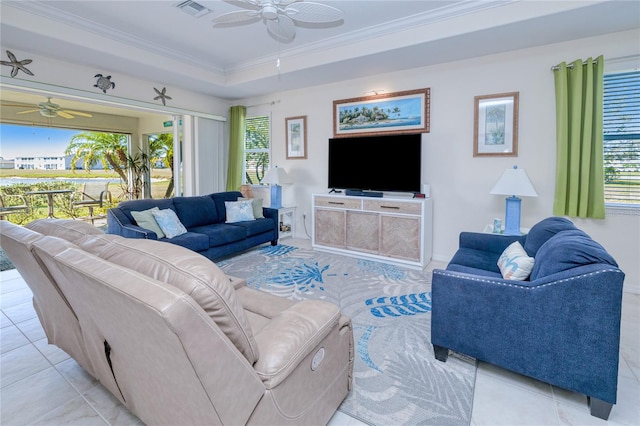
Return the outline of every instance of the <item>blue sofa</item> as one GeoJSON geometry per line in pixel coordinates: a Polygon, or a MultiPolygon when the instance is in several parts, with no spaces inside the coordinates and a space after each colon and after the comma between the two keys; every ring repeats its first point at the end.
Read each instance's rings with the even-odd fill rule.
{"type": "Polygon", "coordinates": [[[556,386],[586,395],[592,415],[606,420],[616,399],[618,372],[622,291],[624,274],[607,251],[567,219],[552,216],[536,224],[525,237],[464,232],[460,234],[458,250],[445,270],[435,270],[433,274],[431,339],[436,359],[446,362],[449,349],[556,386]],[[513,241],[518,241],[535,262],[529,279],[522,281],[504,280],[496,263],[501,254],[513,241]]]}
{"type": "Polygon", "coordinates": [[[226,223],[225,201],[236,201],[243,195],[239,192],[231,191],[201,196],[177,197],[166,199],[144,199],[120,202],[117,207],[109,209],[107,213],[107,233],[119,235],[130,238],[141,238],[158,240],[156,232],[138,226],[130,212],[147,210],[156,207],[160,209],[173,209],[188,232],[170,239],[162,237],[160,240],[186,247],[207,257],[212,260],[227,256],[267,242],[276,245],[278,238],[278,209],[263,208],[264,218],[234,223],[226,223]]]}

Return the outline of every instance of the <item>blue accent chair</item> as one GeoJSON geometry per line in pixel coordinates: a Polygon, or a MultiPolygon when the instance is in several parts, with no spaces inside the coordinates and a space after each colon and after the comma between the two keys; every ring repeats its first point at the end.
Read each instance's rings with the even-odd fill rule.
{"type": "Polygon", "coordinates": [[[616,399],[618,372],[622,292],[624,275],[611,255],[599,244],[565,218],[552,217],[535,224],[526,237],[464,232],[460,234],[458,250],[445,270],[435,270],[433,274],[431,339],[436,359],[446,362],[449,349],[556,386],[586,395],[592,415],[606,420],[616,399]],[[524,281],[504,280],[496,263],[500,255],[513,241],[519,241],[535,263],[529,279],[524,281]]]}

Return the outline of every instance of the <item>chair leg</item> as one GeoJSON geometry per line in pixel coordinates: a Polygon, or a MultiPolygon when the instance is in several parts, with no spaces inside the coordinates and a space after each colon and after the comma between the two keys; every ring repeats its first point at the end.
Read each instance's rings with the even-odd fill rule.
{"type": "Polygon", "coordinates": [[[433,346],[435,357],[438,361],[446,362],[448,357],[448,349],[434,344],[433,346]]]}
{"type": "Polygon", "coordinates": [[[613,404],[609,403],[593,397],[588,397],[588,402],[590,409],[590,414],[593,416],[604,420],[608,420],[613,404]]]}
{"type": "Polygon", "coordinates": [[[94,217],[93,206],[88,206],[89,216],[90,222],[93,226],[94,224],[94,217]]]}

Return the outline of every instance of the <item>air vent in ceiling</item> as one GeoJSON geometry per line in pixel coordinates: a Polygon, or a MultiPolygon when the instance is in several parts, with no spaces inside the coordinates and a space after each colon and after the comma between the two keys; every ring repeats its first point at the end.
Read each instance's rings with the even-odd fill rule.
{"type": "Polygon", "coordinates": [[[187,0],[175,6],[191,16],[198,18],[205,15],[211,11],[211,10],[192,0],[187,0]]]}

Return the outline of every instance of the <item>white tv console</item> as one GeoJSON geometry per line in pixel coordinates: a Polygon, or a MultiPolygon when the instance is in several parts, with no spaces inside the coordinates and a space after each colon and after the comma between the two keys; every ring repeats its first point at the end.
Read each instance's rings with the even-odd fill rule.
{"type": "Polygon", "coordinates": [[[386,197],[379,198],[325,194],[314,194],[312,198],[313,214],[313,225],[312,245],[314,249],[398,264],[418,269],[424,269],[431,260],[432,252],[432,234],[433,202],[431,198],[419,199],[386,197]]]}

